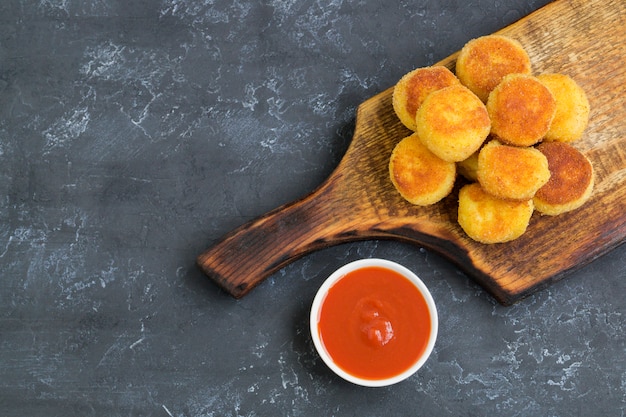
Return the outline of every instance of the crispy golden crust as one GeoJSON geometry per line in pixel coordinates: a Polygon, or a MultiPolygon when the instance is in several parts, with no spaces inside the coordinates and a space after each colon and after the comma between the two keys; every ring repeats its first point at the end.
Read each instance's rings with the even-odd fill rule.
{"type": "Polygon", "coordinates": [[[531,146],[542,140],[548,131],[556,111],[556,101],[550,90],[546,87],[535,77],[528,75],[512,74],[506,76],[490,94],[487,103],[487,108],[492,124],[492,133],[501,141],[508,144],[518,146],[531,146]]]}
{"type": "Polygon", "coordinates": [[[589,101],[584,91],[573,79],[566,75],[562,74],[543,74],[536,76],[552,93],[556,100],[556,111],[555,116],[544,140],[551,141],[572,142],[581,138],[584,131],[588,124],[590,109],[589,101]]]}
{"type": "Polygon", "coordinates": [[[576,209],[586,202],[590,197],[592,193],[594,182],[593,167],[590,161],[579,151],[567,143],[559,142],[545,142],[538,145],[538,150],[546,156],[551,174],[551,179],[535,193],[534,202],[538,211],[544,214],[556,215],[576,209]]]}
{"type": "Polygon", "coordinates": [[[415,118],[417,110],[428,95],[433,92],[442,88],[457,84],[460,82],[453,73],[444,66],[431,66],[416,69],[404,75],[394,87],[392,98],[392,103],[395,113],[403,124],[411,130],[416,131],[416,126],[415,118]]]}
{"type": "Polygon", "coordinates": [[[489,244],[507,242],[515,239],[522,235],[526,230],[533,212],[533,200],[520,201],[499,199],[484,191],[479,183],[472,183],[461,188],[459,195],[458,222],[467,235],[474,240],[483,243],[489,244]]]}
{"type": "Polygon", "coordinates": [[[436,203],[448,195],[453,187],[456,175],[456,168],[454,163],[443,161],[424,146],[417,135],[417,133],[405,138],[397,144],[392,153],[389,164],[390,177],[394,186],[403,197],[412,204],[421,205],[428,205],[436,203]]]}
{"type": "Polygon", "coordinates": [[[438,90],[428,95],[418,110],[416,118],[417,132],[421,140],[434,154],[447,161],[454,162],[465,160],[480,147],[489,133],[491,123],[485,105],[468,89],[461,85],[455,85],[438,90]]]}
{"type": "Polygon", "coordinates": [[[504,76],[514,73],[531,74],[531,64],[529,56],[520,43],[514,39],[499,35],[489,35],[470,40],[460,51],[456,64],[456,74],[460,81],[478,96],[485,103],[489,94],[500,82],[504,76]]]}
{"type": "Polygon", "coordinates": [[[504,145],[493,139],[481,149],[478,158],[477,179],[485,191],[497,197],[506,199],[525,200],[531,199],[542,186],[547,183],[550,177],[550,171],[548,167],[548,161],[544,155],[536,149],[531,147],[519,147],[504,145]]]}

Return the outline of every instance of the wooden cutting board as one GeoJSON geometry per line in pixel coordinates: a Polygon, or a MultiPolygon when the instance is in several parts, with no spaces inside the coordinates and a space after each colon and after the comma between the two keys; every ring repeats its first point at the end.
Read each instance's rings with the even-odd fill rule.
{"type": "MultiPolygon", "coordinates": [[[[548,5],[499,32],[519,40],[530,54],[534,73],[559,72],[572,76],[587,92],[591,107],[590,124],[583,138],[574,145],[589,157],[595,169],[595,188],[591,199],[580,209],[555,217],[534,214],[526,233],[516,241],[486,246],[469,239],[457,224],[457,191],[436,205],[425,207],[412,206],[401,198],[389,180],[388,161],[394,145],[410,133],[397,119],[391,105],[392,87],[362,103],[358,108],[354,135],[348,150],[336,169],[320,187],[304,198],[276,209],[234,230],[197,258],[199,267],[222,288],[236,298],[242,297],[263,280],[290,262],[312,251],[343,242],[371,239],[399,239],[432,249],[446,257],[478,282],[502,304],[509,305],[599,257],[624,242],[626,234],[626,1],[608,2],[601,0],[561,0],[548,5]]],[[[454,69],[456,53],[438,63],[454,69]]]]}

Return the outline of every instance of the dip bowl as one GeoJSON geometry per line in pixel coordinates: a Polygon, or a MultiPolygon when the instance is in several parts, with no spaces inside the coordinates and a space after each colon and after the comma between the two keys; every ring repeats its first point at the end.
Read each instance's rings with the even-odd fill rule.
{"type": "Polygon", "coordinates": [[[319,289],[312,304],[310,315],[310,330],[312,339],[319,356],[332,371],[345,380],[358,385],[370,387],[388,386],[405,380],[422,367],[432,352],[438,332],[438,316],[433,298],[425,285],[418,276],[402,265],[388,260],[372,258],[354,261],[341,267],[328,277],[319,289]]]}

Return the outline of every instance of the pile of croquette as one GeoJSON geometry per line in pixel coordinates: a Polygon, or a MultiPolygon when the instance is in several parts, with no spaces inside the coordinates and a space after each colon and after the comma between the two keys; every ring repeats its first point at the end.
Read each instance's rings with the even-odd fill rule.
{"type": "Polygon", "coordinates": [[[462,48],[457,59],[454,73],[444,66],[419,67],[404,75],[394,87],[392,97],[393,109],[401,123],[412,132],[395,146],[389,162],[389,174],[394,187],[407,202],[422,206],[436,204],[452,192],[458,173],[467,183],[460,188],[458,198],[458,224],[471,239],[486,244],[502,243],[516,239],[525,233],[534,212],[554,216],[577,209],[591,197],[594,177],[591,161],[572,145],[582,136],[589,122],[590,106],[584,90],[569,75],[558,73],[533,74],[528,53],[517,40],[501,35],[489,35],[471,40],[462,48]]]}

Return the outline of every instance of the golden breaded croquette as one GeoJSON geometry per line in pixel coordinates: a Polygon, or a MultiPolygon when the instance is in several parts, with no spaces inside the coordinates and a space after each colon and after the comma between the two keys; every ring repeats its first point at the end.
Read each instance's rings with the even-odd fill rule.
{"type": "Polygon", "coordinates": [[[531,199],[539,188],[548,182],[550,175],[547,158],[539,151],[532,147],[519,147],[502,144],[496,140],[492,140],[481,149],[478,157],[477,178],[483,189],[494,196],[505,199],[524,200],[531,199]]]}
{"type": "Polygon", "coordinates": [[[476,182],[477,180],[478,159],[479,151],[476,151],[466,159],[462,161],[457,162],[457,173],[462,175],[466,179],[472,182],[476,182]]]}
{"type": "Polygon", "coordinates": [[[531,74],[531,61],[526,51],[517,40],[502,35],[488,35],[470,40],[461,50],[456,62],[456,74],[460,81],[479,97],[485,103],[489,94],[500,82],[505,75],[516,73],[531,74]]]}
{"type": "Polygon", "coordinates": [[[533,199],[537,210],[543,214],[556,215],[574,210],[586,202],[591,196],[594,184],[594,178],[593,167],[588,158],[575,148],[565,142],[543,142],[536,148],[546,156],[551,174],[550,180],[538,190],[533,199]]]}
{"type": "Polygon", "coordinates": [[[454,163],[445,161],[436,156],[424,146],[418,136],[414,133],[400,141],[395,147],[390,158],[389,169],[391,181],[403,198],[415,205],[428,205],[436,203],[448,195],[453,188],[456,175],[456,167],[454,163]]]}
{"type": "Polygon", "coordinates": [[[489,133],[491,124],[485,105],[478,97],[465,87],[459,84],[438,90],[428,95],[418,110],[416,116],[417,132],[420,138],[429,150],[445,161],[454,162],[465,160],[480,147],[489,133]]]}
{"type": "Polygon", "coordinates": [[[533,200],[520,201],[500,199],[484,191],[479,183],[472,183],[462,187],[459,193],[458,222],[461,227],[469,237],[476,241],[487,244],[500,243],[514,240],[523,234],[526,230],[533,212],[533,200]]]}
{"type": "Polygon", "coordinates": [[[570,77],[564,74],[550,73],[536,76],[552,93],[556,100],[556,111],[555,116],[545,137],[545,141],[551,141],[572,142],[581,138],[584,131],[588,123],[590,111],[590,105],[584,90],[570,77]]]}
{"type": "Polygon", "coordinates": [[[486,105],[492,124],[491,133],[504,143],[517,146],[531,146],[541,141],[548,131],[556,111],[556,101],[550,90],[535,77],[522,74],[511,74],[504,77],[502,81],[498,84],[490,94],[486,105]]]}
{"type": "Polygon", "coordinates": [[[447,68],[443,66],[430,66],[416,69],[404,75],[394,87],[392,97],[392,103],[394,111],[402,123],[412,131],[416,131],[416,124],[415,119],[417,110],[425,99],[430,93],[439,89],[460,83],[456,76],[447,68]]]}

